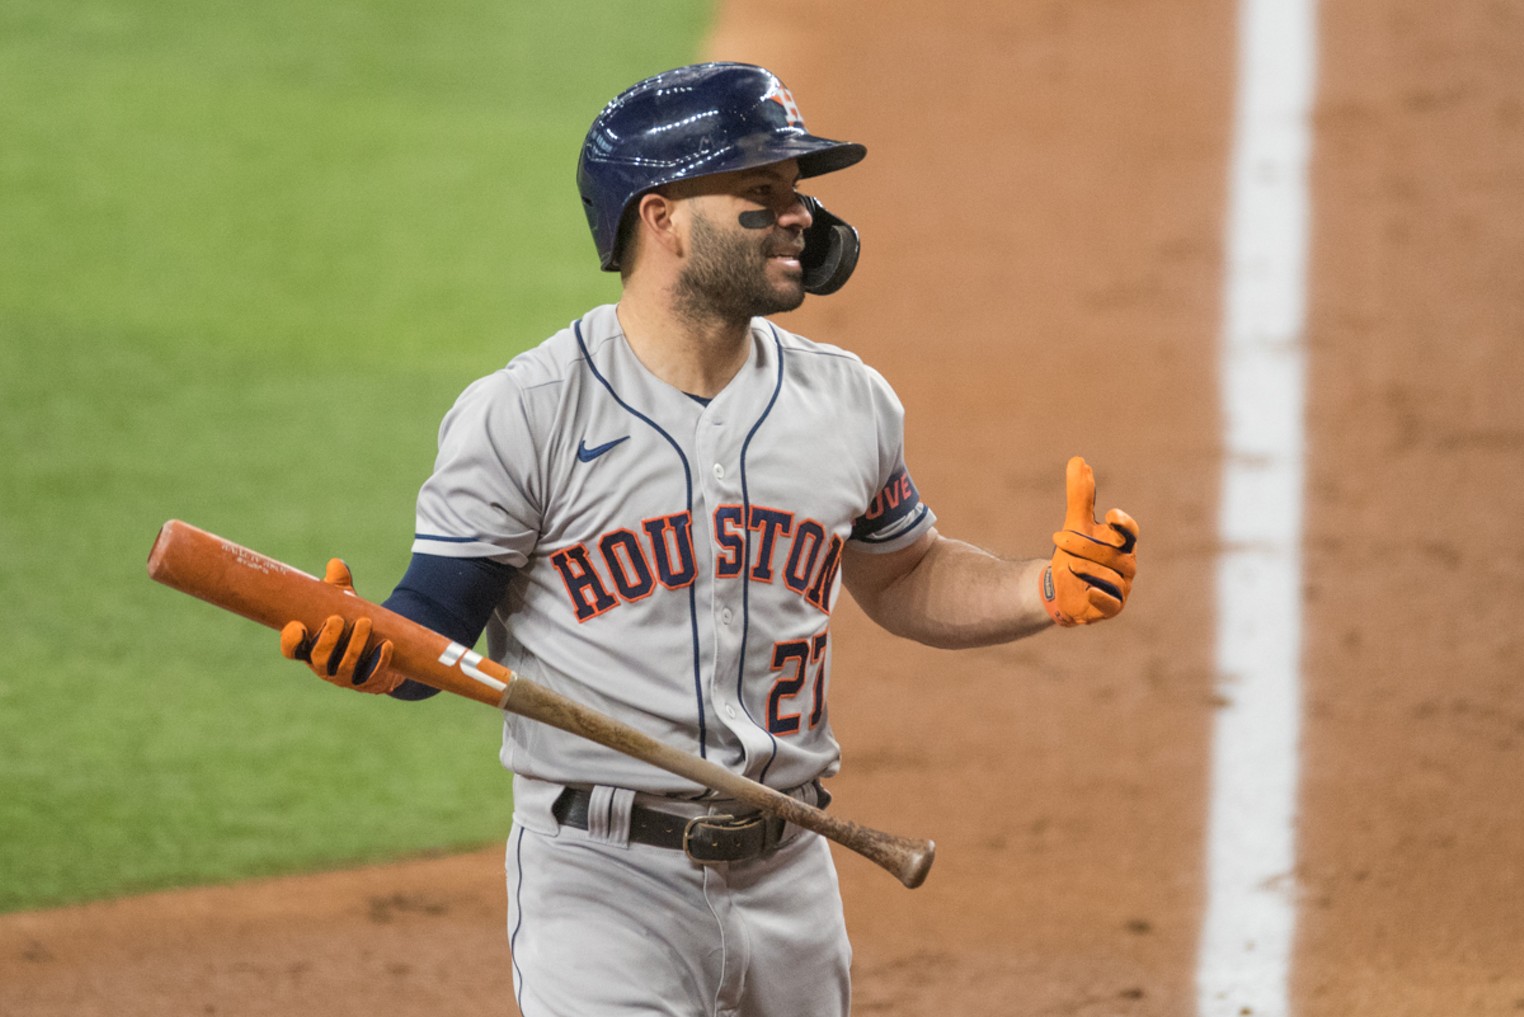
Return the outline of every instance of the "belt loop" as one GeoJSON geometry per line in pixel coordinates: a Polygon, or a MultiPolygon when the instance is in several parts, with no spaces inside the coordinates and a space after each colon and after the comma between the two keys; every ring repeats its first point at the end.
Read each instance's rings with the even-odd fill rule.
{"type": "Polygon", "coordinates": [[[591,791],[588,809],[587,833],[592,840],[627,848],[630,841],[631,814],[636,792],[631,789],[602,786],[594,786],[591,791]]]}

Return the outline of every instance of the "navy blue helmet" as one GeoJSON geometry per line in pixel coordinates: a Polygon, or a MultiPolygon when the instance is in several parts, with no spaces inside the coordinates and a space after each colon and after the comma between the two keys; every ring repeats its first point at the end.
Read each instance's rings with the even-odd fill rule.
{"type": "Polygon", "coordinates": [[[775,75],[759,66],[719,61],[683,67],[646,78],[615,97],[594,120],[584,142],[577,173],[579,191],[604,271],[619,269],[618,240],[621,222],[635,199],[654,188],[680,180],[756,167],[797,158],[801,177],[815,176],[849,167],[865,157],[865,146],[810,135],[791,93],[775,75]]]}

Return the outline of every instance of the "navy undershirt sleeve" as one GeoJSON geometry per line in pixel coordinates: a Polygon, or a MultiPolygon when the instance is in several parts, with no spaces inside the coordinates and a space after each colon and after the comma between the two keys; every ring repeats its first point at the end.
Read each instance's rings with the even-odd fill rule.
{"type": "MultiPolygon", "coordinates": [[[[515,570],[510,566],[484,558],[456,558],[414,553],[406,572],[383,606],[467,647],[475,645],[492,613],[504,597],[515,570]]],[[[438,690],[407,678],[390,696],[404,700],[420,700],[433,696],[438,690]]]]}

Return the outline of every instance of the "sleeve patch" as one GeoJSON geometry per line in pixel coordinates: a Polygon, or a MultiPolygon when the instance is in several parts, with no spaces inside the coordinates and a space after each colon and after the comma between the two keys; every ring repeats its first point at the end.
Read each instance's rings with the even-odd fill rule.
{"type": "Polygon", "coordinates": [[[851,540],[872,544],[891,541],[915,528],[927,514],[928,508],[924,505],[907,469],[902,466],[891,475],[887,484],[876,495],[865,513],[855,520],[851,534],[851,540]]]}

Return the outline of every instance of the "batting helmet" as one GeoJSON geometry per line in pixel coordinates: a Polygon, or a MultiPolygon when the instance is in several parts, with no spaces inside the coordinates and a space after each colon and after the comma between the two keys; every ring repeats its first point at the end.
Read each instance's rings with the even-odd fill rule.
{"type": "Polygon", "coordinates": [[[616,96],[592,122],[580,155],[577,178],[584,209],[605,271],[619,269],[618,240],[621,222],[634,200],[651,189],[680,180],[750,168],[797,158],[801,177],[815,176],[849,167],[865,157],[865,146],[810,135],[791,93],[774,74],[758,66],[725,61],[686,66],[649,77],[616,96]]]}

